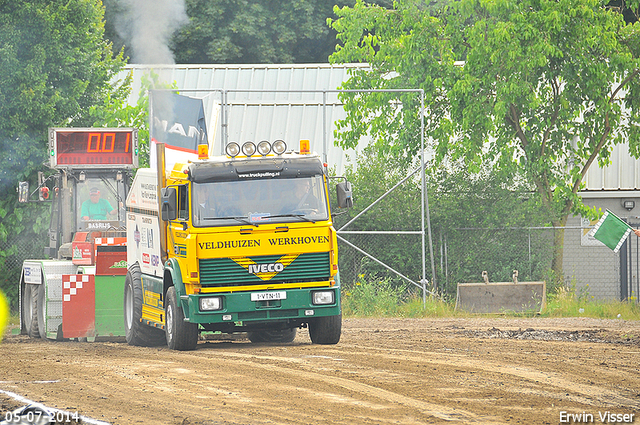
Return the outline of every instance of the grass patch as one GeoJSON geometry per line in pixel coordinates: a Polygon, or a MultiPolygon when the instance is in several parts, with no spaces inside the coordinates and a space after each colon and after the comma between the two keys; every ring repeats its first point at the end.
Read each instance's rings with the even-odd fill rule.
{"type": "Polygon", "coordinates": [[[634,296],[625,302],[609,300],[597,300],[588,293],[588,285],[586,290],[580,291],[576,291],[574,284],[569,288],[560,287],[555,293],[548,294],[547,299],[547,305],[541,316],[546,317],[584,317],[608,319],[640,320],[640,306],[634,296]]]}
{"type": "Polygon", "coordinates": [[[359,275],[356,283],[342,290],[342,310],[345,317],[403,317],[410,318],[466,316],[468,314],[455,311],[455,302],[447,302],[435,297],[428,297],[424,306],[421,294],[412,288],[403,287],[393,283],[390,279],[384,279],[378,280],[369,276],[359,275]]]}

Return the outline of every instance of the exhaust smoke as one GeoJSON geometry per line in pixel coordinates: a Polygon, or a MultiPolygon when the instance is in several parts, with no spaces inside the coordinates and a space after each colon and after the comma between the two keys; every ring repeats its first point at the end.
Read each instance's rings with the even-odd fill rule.
{"type": "Polygon", "coordinates": [[[135,64],[174,64],[173,54],[169,48],[169,41],[171,37],[180,27],[188,22],[184,0],[116,0],[117,5],[120,12],[115,18],[115,29],[130,48],[131,52],[130,63],[135,64]]]}

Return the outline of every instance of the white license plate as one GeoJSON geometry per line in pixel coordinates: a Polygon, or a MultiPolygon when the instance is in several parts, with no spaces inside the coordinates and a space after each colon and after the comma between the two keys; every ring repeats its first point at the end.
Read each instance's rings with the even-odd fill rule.
{"type": "Polygon", "coordinates": [[[254,301],[260,301],[281,300],[286,299],[286,292],[284,291],[276,291],[278,292],[274,292],[252,293],[251,296],[251,300],[254,301]]]}

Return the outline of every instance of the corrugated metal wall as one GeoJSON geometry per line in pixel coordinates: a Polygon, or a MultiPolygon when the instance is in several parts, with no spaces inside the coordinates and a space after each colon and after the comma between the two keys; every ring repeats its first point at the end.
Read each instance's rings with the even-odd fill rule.
{"type": "Polygon", "coordinates": [[[336,93],[325,93],[321,91],[338,89],[342,82],[348,79],[350,69],[366,68],[365,64],[351,64],[335,66],[327,64],[303,64],[294,65],[128,65],[123,72],[123,76],[129,72],[133,72],[133,90],[129,103],[137,102],[143,75],[153,72],[163,82],[169,85],[175,83],[181,94],[203,99],[208,130],[215,129],[213,153],[221,155],[223,135],[226,131],[228,141],[238,142],[282,139],[290,146],[297,146],[300,139],[310,139],[313,151],[325,153],[330,166],[335,166],[339,174],[343,171],[345,163],[345,151],[334,146],[333,134],[335,121],[346,116],[336,93]],[[223,113],[229,127],[223,127],[223,113]],[[225,111],[220,111],[222,103],[226,105],[225,111]],[[227,97],[222,99],[224,89],[227,97]]]}
{"type": "Polygon", "coordinates": [[[611,165],[601,168],[597,164],[593,164],[585,176],[586,190],[636,190],[640,189],[640,161],[633,158],[629,155],[627,144],[621,144],[614,147],[611,153],[611,165]]]}

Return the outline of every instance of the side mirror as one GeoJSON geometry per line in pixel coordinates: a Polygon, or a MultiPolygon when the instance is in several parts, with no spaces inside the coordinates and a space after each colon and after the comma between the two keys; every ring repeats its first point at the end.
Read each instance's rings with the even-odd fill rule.
{"type": "Polygon", "coordinates": [[[177,190],[173,187],[166,188],[161,188],[161,219],[164,221],[171,221],[177,219],[177,190]]]}
{"type": "Polygon", "coordinates": [[[18,183],[18,189],[17,187],[18,195],[18,201],[21,203],[27,203],[29,200],[29,182],[27,181],[22,181],[18,183]]]}
{"type": "Polygon", "coordinates": [[[336,184],[337,199],[339,208],[348,208],[353,206],[352,194],[351,183],[347,181],[336,184]]]}

